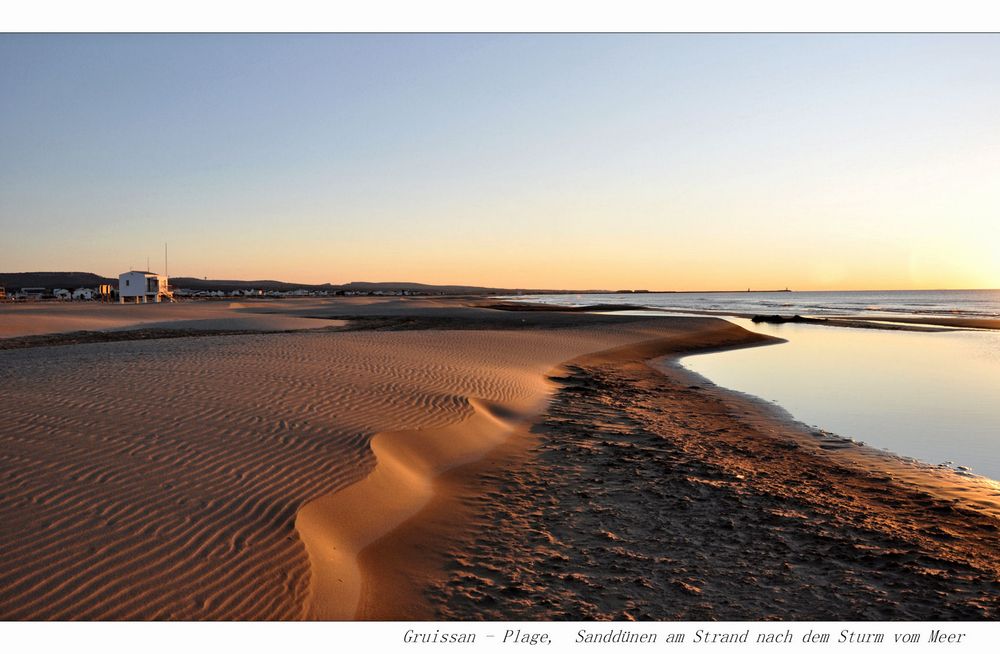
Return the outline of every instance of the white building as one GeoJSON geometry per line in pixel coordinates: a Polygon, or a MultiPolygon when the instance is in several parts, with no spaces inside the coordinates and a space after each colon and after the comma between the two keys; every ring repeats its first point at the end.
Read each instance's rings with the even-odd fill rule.
{"type": "Polygon", "coordinates": [[[93,289],[85,288],[80,287],[74,290],[72,294],[72,300],[93,300],[95,296],[95,292],[93,289]]]}
{"type": "Polygon", "coordinates": [[[163,297],[170,298],[166,276],[146,271],[130,271],[119,275],[119,303],[133,302],[137,303],[160,302],[163,297]]]}
{"type": "Polygon", "coordinates": [[[71,293],[68,289],[60,288],[56,288],[53,292],[54,297],[59,300],[71,300],[71,293]]]}

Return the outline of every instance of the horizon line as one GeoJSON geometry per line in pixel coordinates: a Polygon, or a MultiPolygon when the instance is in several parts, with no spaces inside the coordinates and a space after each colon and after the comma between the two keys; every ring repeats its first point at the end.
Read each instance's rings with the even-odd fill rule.
{"type": "MultiPolygon", "coordinates": [[[[243,279],[229,278],[209,278],[190,275],[178,275],[170,276],[163,274],[170,279],[189,279],[206,282],[247,283],[260,282],[307,286],[349,286],[353,284],[377,284],[382,285],[409,284],[433,287],[461,287],[491,290],[522,290],[559,293],[629,294],[692,293],[732,293],[839,292],[913,292],[972,291],[1000,291],[1000,287],[967,287],[861,288],[817,288],[793,289],[789,286],[783,289],[756,289],[751,286],[744,290],[740,288],[718,289],[659,289],[655,290],[638,287],[632,289],[622,288],[562,288],[538,286],[505,286],[462,283],[432,283],[409,280],[377,281],[355,280],[344,282],[309,282],[286,281],[274,278],[243,279]]],[[[89,271],[53,271],[34,271],[0,272],[0,279],[7,275],[60,274],[88,274],[109,279],[113,279],[119,275],[109,276],[89,271]]]]}

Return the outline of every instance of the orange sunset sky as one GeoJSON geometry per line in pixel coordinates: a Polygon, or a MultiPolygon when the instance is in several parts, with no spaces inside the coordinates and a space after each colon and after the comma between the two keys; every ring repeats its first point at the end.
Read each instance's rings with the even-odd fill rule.
{"type": "Polygon", "coordinates": [[[77,270],[112,275],[132,267],[162,268],[163,242],[170,242],[170,275],[305,282],[408,281],[530,288],[762,289],[1000,288],[1000,35],[0,35],[0,82],[6,90],[0,113],[0,211],[4,234],[0,271],[77,270]]]}

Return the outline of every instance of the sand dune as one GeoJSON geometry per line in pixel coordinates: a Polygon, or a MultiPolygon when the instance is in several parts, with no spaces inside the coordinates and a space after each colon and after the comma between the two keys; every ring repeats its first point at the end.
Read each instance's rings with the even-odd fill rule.
{"type": "MultiPolygon", "coordinates": [[[[0,616],[6,619],[155,619],[302,618],[310,616],[310,559],[295,527],[296,514],[305,504],[366,478],[375,463],[369,440],[380,432],[385,457],[405,449],[407,467],[420,460],[405,438],[415,430],[436,430],[475,419],[477,402],[509,412],[528,411],[547,393],[546,370],[575,355],[657,335],[652,323],[634,321],[557,329],[316,333],[234,336],[93,344],[0,352],[0,382],[5,419],[0,424],[0,546],[0,616]]],[[[364,519],[355,521],[361,531],[348,535],[357,550],[390,520],[374,507],[369,516],[381,526],[366,535],[364,519]]],[[[483,443],[470,442],[468,457],[483,443]]]]}
{"type": "MultiPolygon", "coordinates": [[[[309,503],[299,512],[296,527],[306,546],[310,557],[313,580],[308,606],[308,617],[316,619],[352,619],[356,617],[364,580],[358,557],[365,548],[419,512],[435,495],[434,479],[446,470],[478,458],[501,443],[514,427],[510,421],[498,414],[505,413],[476,400],[469,400],[474,413],[465,420],[443,428],[381,433],[372,438],[371,449],[377,463],[371,474],[363,480],[340,492],[328,494],[309,503]],[[371,507],[378,507],[378,517],[373,519],[371,507]]],[[[382,565],[408,565],[405,561],[383,561],[382,565]]]]}

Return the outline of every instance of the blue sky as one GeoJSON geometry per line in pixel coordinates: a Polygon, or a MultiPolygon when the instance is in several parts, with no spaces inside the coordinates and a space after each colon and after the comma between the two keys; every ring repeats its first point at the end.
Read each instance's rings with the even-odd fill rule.
{"type": "Polygon", "coordinates": [[[164,240],[171,244],[171,274],[215,277],[280,278],[308,282],[402,279],[427,282],[547,287],[734,288],[756,287],[841,288],[998,287],[1000,277],[1000,37],[992,35],[1,35],[0,40],[0,229],[0,270],[84,270],[110,274],[160,258],[164,240]]]}

